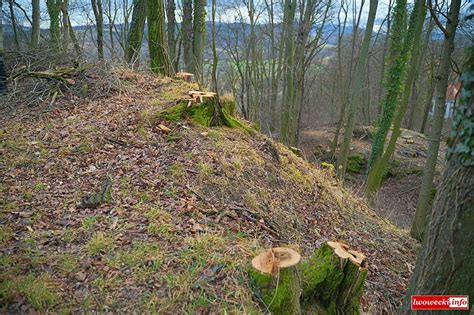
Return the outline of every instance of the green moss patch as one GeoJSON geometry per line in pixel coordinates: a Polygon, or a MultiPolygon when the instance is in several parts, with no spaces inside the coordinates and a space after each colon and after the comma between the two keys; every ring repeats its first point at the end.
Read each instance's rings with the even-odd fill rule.
{"type": "Polygon", "coordinates": [[[366,157],[361,154],[357,154],[348,157],[347,170],[348,172],[355,173],[361,173],[365,170],[367,165],[367,161],[366,157]]]}
{"type": "Polygon", "coordinates": [[[188,107],[186,102],[181,102],[164,110],[159,112],[155,117],[156,120],[164,120],[172,122],[178,122],[184,119],[189,119],[193,121],[193,123],[207,127],[220,126],[224,126],[232,128],[237,128],[245,130],[248,132],[254,132],[253,129],[245,125],[235,118],[235,102],[228,100],[217,103],[217,100],[206,100],[205,102],[188,107]]]}

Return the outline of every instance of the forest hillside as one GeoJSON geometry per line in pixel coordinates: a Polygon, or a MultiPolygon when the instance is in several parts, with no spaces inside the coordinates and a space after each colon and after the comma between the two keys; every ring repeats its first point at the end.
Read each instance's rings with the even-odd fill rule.
{"type": "Polygon", "coordinates": [[[161,119],[159,112],[188,97],[187,92],[198,86],[181,80],[113,68],[108,78],[114,78],[115,90],[104,97],[92,98],[63,97],[41,114],[18,114],[14,117],[2,118],[0,134],[0,163],[4,177],[0,192],[2,203],[0,238],[2,249],[0,260],[2,312],[25,313],[34,310],[55,312],[98,311],[181,313],[265,313],[265,309],[253,296],[248,274],[251,259],[265,248],[284,245],[297,250],[306,258],[328,239],[346,242],[367,256],[368,274],[361,303],[362,310],[373,313],[392,312],[399,307],[416,259],[417,246],[406,230],[402,230],[376,214],[365,202],[337,184],[331,167],[316,167],[283,145],[256,131],[248,122],[240,120],[245,128],[204,127],[189,119],[170,121],[161,119]]]}

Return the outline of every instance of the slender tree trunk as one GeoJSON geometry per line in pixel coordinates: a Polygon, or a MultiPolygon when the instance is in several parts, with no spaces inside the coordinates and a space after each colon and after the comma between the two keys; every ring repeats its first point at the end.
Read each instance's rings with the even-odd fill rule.
{"type": "Polygon", "coordinates": [[[183,18],[181,31],[183,42],[183,57],[186,71],[193,73],[195,72],[193,61],[193,5],[192,0],[183,0],[182,4],[183,8],[183,18]]]}
{"type": "MultiPolygon", "coordinates": [[[[472,313],[474,290],[474,252],[472,248],[472,241],[474,237],[474,193],[474,141],[473,143],[474,133],[472,126],[474,119],[474,105],[472,93],[474,86],[474,52],[471,46],[467,70],[463,75],[463,92],[461,96],[460,107],[456,112],[452,127],[452,135],[448,141],[447,164],[440,185],[427,230],[405,298],[403,305],[403,314],[412,314],[410,307],[410,295],[436,294],[445,295],[470,295],[470,301],[469,309],[472,313]]],[[[456,24],[455,10],[459,8],[460,0],[453,0],[450,13],[451,23],[456,24]]],[[[451,41],[454,36],[454,30],[449,26],[445,29],[453,31],[445,41],[451,41]]]]}
{"type": "Polygon", "coordinates": [[[170,75],[168,54],[167,49],[165,31],[165,17],[163,0],[148,0],[148,42],[151,67],[151,71],[165,75],[170,75]]]}
{"type": "Polygon", "coordinates": [[[112,0],[107,0],[107,10],[106,14],[108,21],[108,29],[109,33],[110,49],[111,59],[114,60],[115,58],[115,46],[113,32],[114,31],[115,17],[112,16],[112,0]]]}
{"type": "Polygon", "coordinates": [[[40,25],[40,1],[38,0],[32,0],[32,26],[31,43],[31,47],[32,49],[36,49],[38,47],[40,39],[40,30],[41,32],[40,25]]]}
{"type": "Polygon", "coordinates": [[[284,0],[284,15],[282,35],[282,43],[284,43],[284,67],[283,67],[285,83],[283,87],[282,108],[280,134],[280,141],[288,145],[289,137],[289,132],[291,109],[291,105],[295,95],[294,86],[294,71],[293,67],[295,66],[294,29],[294,21],[296,10],[296,0],[284,0]]]}
{"type": "Polygon", "coordinates": [[[68,12],[69,4],[68,0],[63,0],[61,4],[62,20],[63,29],[62,30],[62,39],[63,51],[67,52],[69,47],[70,37],[70,33],[69,16],[68,12]]]}
{"type": "Polygon", "coordinates": [[[193,57],[194,73],[196,76],[197,80],[201,85],[203,82],[203,57],[205,42],[206,22],[205,24],[206,10],[206,0],[194,0],[194,7],[193,30],[193,57]]]}
{"type": "Polygon", "coordinates": [[[213,89],[217,94],[218,92],[217,77],[217,70],[218,60],[216,44],[216,27],[215,23],[216,15],[216,0],[212,0],[212,49],[213,55],[212,76],[212,82],[213,89]]]}
{"type": "MultiPolygon", "coordinates": [[[[122,32],[121,36],[122,46],[125,50],[128,44],[129,34],[129,29],[131,29],[131,27],[129,27],[130,22],[129,19],[129,4],[128,0],[123,0],[122,3],[123,9],[124,7],[123,14],[123,20],[124,18],[122,32]]],[[[147,4],[145,4],[146,8],[147,4]]],[[[124,54],[126,54],[125,51],[124,54]]]]}
{"type": "Polygon", "coordinates": [[[366,67],[374,23],[378,5],[378,0],[371,0],[370,3],[369,14],[368,18],[361,50],[357,61],[354,76],[354,81],[351,86],[350,97],[350,105],[347,115],[347,121],[344,135],[344,139],[339,156],[337,164],[337,171],[339,178],[343,178],[345,174],[347,163],[349,150],[352,137],[352,133],[354,128],[356,115],[359,105],[361,92],[364,82],[366,67]]]}
{"type": "Polygon", "coordinates": [[[370,193],[376,192],[380,187],[383,175],[395,150],[396,142],[400,134],[400,129],[408,104],[412,90],[411,90],[414,80],[418,73],[419,69],[417,66],[419,64],[420,50],[418,45],[413,45],[413,43],[417,43],[420,41],[426,12],[425,7],[425,0],[416,0],[411,16],[407,35],[405,39],[404,49],[411,50],[409,54],[410,64],[411,66],[405,79],[404,86],[402,92],[402,98],[395,107],[395,116],[393,120],[393,126],[391,136],[389,142],[385,151],[369,172],[367,188],[370,193]]]}
{"type": "MultiPolygon", "coordinates": [[[[389,0],[388,10],[387,17],[387,34],[386,38],[384,42],[382,58],[382,63],[381,61],[382,66],[380,74],[381,75],[380,80],[379,93],[379,97],[381,98],[384,92],[384,88],[383,84],[386,64],[386,58],[390,40],[390,33],[392,18],[391,14],[393,6],[393,1],[389,0]]],[[[382,112],[382,102],[379,101],[379,105],[377,109],[377,116],[380,116],[382,112]]]]}
{"type": "Polygon", "coordinates": [[[429,89],[426,102],[425,101],[425,106],[423,112],[423,116],[420,128],[420,133],[424,134],[428,118],[429,113],[433,103],[432,104],[434,93],[435,84],[432,84],[432,85],[429,89]]]}
{"type": "Polygon", "coordinates": [[[18,28],[16,19],[13,6],[14,8],[13,0],[8,0],[9,2],[10,18],[14,36],[14,41],[16,50],[19,51],[20,51],[20,43],[18,33],[18,28]]]}
{"type": "MultiPolygon", "coordinates": [[[[434,24],[430,22],[424,38],[416,67],[417,67],[417,77],[421,76],[420,75],[420,70],[422,67],[424,58],[427,48],[430,39],[434,24]]],[[[415,78],[413,85],[413,90],[412,94],[413,98],[408,117],[407,129],[414,130],[414,123],[416,111],[418,97],[415,96],[416,92],[417,83],[415,78]]]]}
{"type": "Polygon", "coordinates": [[[440,68],[437,76],[435,108],[426,164],[423,175],[422,183],[416,209],[415,216],[411,231],[412,236],[418,240],[422,240],[427,224],[427,219],[429,215],[430,199],[438,154],[445,110],[446,95],[450,70],[452,53],[454,49],[454,43],[456,31],[459,21],[459,15],[461,0],[451,0],[450,11],[448,15],[448,20],[445,31],[445,39],[443,45],[440,68]]]}
{"type": "Polygon", "coordinates": [[[133,5],[132,22],[131,20],[130,30],[128,34],[128,38],[126,48],[125,58],[128,64],[135,64],[139,60],[144,30],[145,22],[147,14],[147,7],[148,5],[147,0],[134,0],[133,5]]]}
{"type": "Polygon", "coordinates": [[[96,22],[97,41],[97,45],[98,55],[99,60],[103,60],[104,58],[104,53],[103,32],[103,13],[102,0],[91,0],[91,2],[96,22]]]}
{"type": "MultiPolygon", "coordinates": [[[[4,94],[6,94],[7,90],[6,73],[5,69],[4,56],[4,43],[3,22],[3,10],[0,10],[0,96],[4,94]]],[[[0,8],[2,8],[3,2],[3,0],[0,0],[0,8]]]]}
{"type": "Polygon", "coordinates": [[[346,25],[347,21],[347,9],[343,9],[344,2],[342,2],[338,15],[338,37],[337,56],[338,70],[335,76],[335,80],[337,80],[339,89],[338,98],[340,102],[340,106],[339,118],[336,124],[336,128],[332,143],[331,144],[331,150],[330,155],[332,159],[335,159],[336,152],[339,142],[339,138],[342,127],[344,123],[346,111],[347,103],[347,98],[345,97],[345,93],[340,92],[348,90],[345,88],[346,82],[344,78],[342,63],[342,43],[346,25]],[[344,11],[344,19],[342,24],[340,20],[341,10],[344,11]]]}
{"type": "Polygon", "coordinates": [[[166,15],[167,13],[167,29],[168,51],[169,55],[170,65],[171,72],[175,73],[174,65],[176,61],[176,18],[175,14],[176,8],[175,0],[167,0],[166,15]]]}

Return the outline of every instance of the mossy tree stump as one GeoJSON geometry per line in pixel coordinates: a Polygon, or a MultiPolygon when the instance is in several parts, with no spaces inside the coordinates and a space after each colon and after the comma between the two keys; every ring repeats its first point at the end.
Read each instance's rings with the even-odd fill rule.
{"type": "Polygon", "coordinates": [[[217,96],[211,97],[209,95],[205,98],[200,98],[200,102],[189,105],[189,100],[183,100],[175,105],[158,112],[155,118],[159,120],[163,120],[177,122],[187,119],[191,119],[195,123],[203,126],[210,127],[226,126],[226,127],[243,129],[249,132],[253,132],[253,130],[240,122],[235,116],[235,102],[231,100],[219,98],[217,96]]]}
{"type": "Polygon", "coordinates": [[[314,254],[297,267],[296,266],[279,270],[279,278],[275,278],[275,274],[262,273],[254,268],[250,272],[250,277],[255,288],[255,294],[264,303],[272,314],[292,314],[305,313],[328,314],[360,314],[360,299],[362,295],[365,278],[367,274],[367,264],[363,254],[349,249],[346,244],[338,242],[326,242],[314,254]]]}

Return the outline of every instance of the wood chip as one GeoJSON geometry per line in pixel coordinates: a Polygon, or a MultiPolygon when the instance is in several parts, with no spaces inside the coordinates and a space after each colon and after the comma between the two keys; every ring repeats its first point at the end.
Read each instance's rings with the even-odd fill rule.
{"type": "Polygon", "coordinates": [[[172,131],[171,129],[166,126],[162,124],[159,124],[158,126],[160,129],[161,130],[165,133],[168,133],[172,131]]]}

